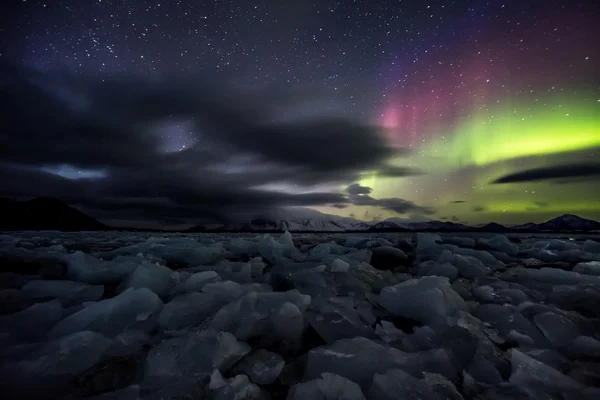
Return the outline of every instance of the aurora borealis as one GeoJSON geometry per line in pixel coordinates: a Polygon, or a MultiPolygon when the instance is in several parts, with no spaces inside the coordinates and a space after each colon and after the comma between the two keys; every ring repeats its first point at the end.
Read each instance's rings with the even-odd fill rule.
{"type": "Polygon", "coordinates": [[[329,0],[320,2],[214,1],[47,2],[26,0],[8,6],[0,48],[0,62],[7,64],[4,101],[15,106],[3,111],[6,128],[0,143],[0,173],[6,182],[0,195],[17,197],[47,194],[65,199],[104,221],[152,226],[182,226],[215,219],[242,219],[262,215],[307,215],[306,208],[367,221],[394,218],[413,220],[428,218],[474,224],[539,222],[568,212],[600,221],[600,60],[598,6],[595,1],[495,1],[469,0],[423,2],[410,0],[372,2],[329,0]]]}

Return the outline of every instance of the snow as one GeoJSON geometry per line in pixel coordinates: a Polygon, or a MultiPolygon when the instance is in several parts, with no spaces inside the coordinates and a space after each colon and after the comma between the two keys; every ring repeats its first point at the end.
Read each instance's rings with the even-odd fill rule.
{"type": "Polygon", "coordinates": [[[311,398],[320,399],[422,399],[597,398],[600,366],[600,272],[600,249],[597,235],[446,233],[386,233],[367,231],[356,234],[339,233],[227,234],[190,234],[106,232],[82,233],[44,232],[13,232],[0,236],[0,329],[1,391],[22,398],[163,399],[188,398],[225,399],[311,398]]]}

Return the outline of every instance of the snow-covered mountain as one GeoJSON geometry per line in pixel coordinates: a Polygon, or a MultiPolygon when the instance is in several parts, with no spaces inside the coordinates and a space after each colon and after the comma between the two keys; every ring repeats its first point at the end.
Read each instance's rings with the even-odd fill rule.
{"type": "Polygon", "coordinates": [[[408,225],[396,222],[392,220],[385,220],[383,221],[372,225],[369,229],[373,231],[398,231],[405,230],[410,231],[415,230],[408,225]]]}
{"type": "Polygon", "coordinates": [[[434,220],[426,222],[419,222],[409,223],[408,226],[414,230],[423,231],[458,231],[473,230],[474,228],[461,224],[448,221],[437,221],[434,220]]]}
{"type": "Polygon", "coordinates": [[[209,228],[205,226],[190,227],[190,231],[208,231],[206,230],[224,231],[283,231],[287,230],[291,232],[333,232],[360,231],[369,229],[371,225],[367,223],[353,219],[337,220],[315,219],[277,220],[259,218],[246,223],[222,224],[224,225],[209,228]]]}
{"type": "Polygon", "coordinates": [[[537,225],[536,230],[545,231],[581,231],[600,230],[600,223],[592,220],[583,218],[570,214],[566,214],[537,225]]]}
{"type": "Polygon", "coordinates": [[[318,214],[317,218],[285,219],[257,218],[248,222],[206,226],[197,226],[189,229],[192,231],[227,231],[232,232],[239,231],[252,232],[283,231],[287,230],[291,232],[338,232],[361,231],[444,231],[449,232],[472,231],[503,232],[518,231],[583,231],[600,230],[600,223],[595,221],[568,214],[539,224],[532,223],[511,227],[507,227],[493,222],[479,227],[473,227],[455,222],[430,220],[421,222],[411,222],[398,218],[393,218],[375,223],[369,223],[346,217],[331,216],[329,220],[326,214],[318,214]]]}

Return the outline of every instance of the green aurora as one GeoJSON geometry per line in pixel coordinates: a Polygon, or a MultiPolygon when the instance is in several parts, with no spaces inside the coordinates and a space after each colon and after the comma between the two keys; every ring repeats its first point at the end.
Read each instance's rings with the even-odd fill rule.
{"type": "MultiPolygon", "coordinates": [[[[530,221],[539,222],[567,212],[600,220],[600,179],[596,177],[561,179],[494,184],[494,180],[512,173],[533,169],[572,164],[600,164],[600,99],[568,101],[553,99],[542,103],[533,101],[517,104],[506,101],[507,105],[461,118],[448,133],[436,132],[430,136],[437,138],[424,144],[412,156],[394,158],[393,165],[406,165],[423,170],[425,175],[401,178],[386,178],[373,171],[363,174],[360,184],[372,188],[372,198],[402,197],[424,207],[431,207],[437,211],[429,218],[454,220],[472,224],[479,224],[495,221],[506,224],[517,224],[530,221]]],[[[321,211],[365,219],[403,217],[393,212],[371,207],[352,206],[340,211],[325,206],[321,211]]]]}

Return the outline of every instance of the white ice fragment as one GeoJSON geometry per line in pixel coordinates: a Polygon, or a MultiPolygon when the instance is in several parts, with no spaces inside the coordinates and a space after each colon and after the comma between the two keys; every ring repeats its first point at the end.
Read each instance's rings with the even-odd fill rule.
{"type": "Polygon", "coordinates": [[[600,341],[592,337],[586,336],[577,336],[571,343],[568,350],[573,356],[578,357],[589,357],[600,358],[600,341]]]}
{"type": "Polygon", "coordinates": [[[210,391],[208,395],[208,400],[262,400],[264,398],[259,387],[250,381],[246,375],[239,375],[225,380],[222,376],[219,370],[216,369],[211,376],[208,387],[210,391]]]}
{"type": "Polygon", "coordinates": [[[242,373],[248,376],[253,383],[264,385],[269,385],[275,382],[282,370],[285,364],[285,362],[280,355],[260,348],[259,350],[245,357],[235,366],[234,371],[236,373],[242,373]]]}
{"type": "Polygon", "coordinates": [[[420,276],[441,276],[446,277],[451,280],[455,280],[458,276],[459,272],[455,266],[448,262],[442,263],[434,261],[425,261],[427,262],[420,263],[417,267],[417,274],[420,276]]]}
{"type": "Polygon", "coordinates": [[[4,316],[0,316],[0,332],[7,332],[23,340],[37,340],[45,337],[49,329],[53,327],[63,316],[63,308],[58,300],[53,300],[47,302],[35,304],[19,312],[4,316]]]}
{"type": "Polygon", "coordinates": [[[326,372],[321,374],[320,378],[294,385],[289,391],[287,400],[302,400],[306,399],[323,400],[365,400],[365,397],[359,385],[344,377],[331,373],[326,372]]]}
{"type": "Polygon", "coordinates": [[[222,302],[218,298],[207,293],[189,292],[178,296],[173,299],[164,306],[158,317],[158,323],[162,330],[176,330],[194,326],[199,324],[205,320],[218,310],[222,306],[222,302]]]}
{"type": "Polygon", "coordinates": [[[580,335],[580,332],[576,325],[568,319],[560,315],[550,312],[544,312],[534,316],[534,322],[548,340],[554,345],[558,347],[564,347],[569,345],[576,337],[580,335]]]}
{"type": "Polygon", "coordinates": [[[591,261],[589,262],[583,262],[576,264],[572,271],[583,274],[600,276],[600,261],[591,261]]]}
{"type": "Polygon", "coordinates": [[[144,261],[133,271],[123,283],[120,288],[121,292],[131,288],[135,289],[144,288],[150,289],[152,291],[161,298],[166,298],[172,288],[175,284],[175,273],[170,269],[165,266],[146,261],[144,261]]]}
{"type": "Polygon", "coordinates": [[[158,378],[168,378],[173,382],[181,379],[196,383],[199,376],[211,374],[216,369],[223,371],[229,369],[250,351],[250,347],[246,344],[238,341],[231,333],[225,332],[203,331],[194,331],[182,336],[175,337],[164,341],[151,349],[146,359],[145,378],[151,381],[158,378]]]}
{"type": "Polygon", "coordinates": [[[49,333],[49,337],[55,338],[79,331],[88,330],[104,334],[109,337],[113,337],[129,329],[146,332],[155,327],[157,317],[163,306],[162,302],[150,289],[142,288],[140,289],[130,289],[113,298],[97,302],[88,306],[59,322],[49,333]]]}
{"type": "Polygon", "coordinates": [[[89,331],[82,331],[73,333],[58,340],[49,342],[42,347],[41,352],[35,359],[20,361],[15,368],[21,373],[30,378],[46,378],[50,376],[58,377],[65,376],[73,376],[83,372],[98,362],[109,348],[111,345],[111,340],[98,333],[89,331]]]}
{"type": "Polygon", "coordinates": [[[349,268],[350,268],[350,264],[344,261],[339,259],[335,259],[331,264],[331,272],[348,272],[349,268]]]}
{"type": "Polygon", "coordinates": [[[570,393],[575,395],[581,392],[585,388],[582,384],[563,374],[547,365],[536,360],[513,348],[510,350],[511,354],[512,373],[509,380],[511,384],[528,391],[538,391],[546,396],[552,393],[570,393]]]}
{"type": "Polygon", "coordinates": [[[173,296],[184,293],[195,291],[201,291],[204,285],[208,283],[213,283],[221,280],[221,277],[214,271],[204,271],[193,274],[187,279],[183,282],[174,287],[171,291],[171,295],[173,296]]]}
{"type": "Polygon", "coordinates": [[[55,298],[59,300],[64,306],[68,306],[89,301],[96,301],[100,299],[104,292],[104,287],[100,285],[89,285],[84,283],[60,280],[33,280],[26,283],[21,289],[21,293],[34,299],[55,298]]]}
{"type": "Polygon", "coordinates": [[[463,299],[452,289],[447,278],[430,276],[417,279],[412,279],[393,286],[389,286],[382,289],[379,300],[380,304],[389,312],[397,316],[406,317],[419,321],[434,328],[447,325],[447,319],[459,310],[466,310],[467,306],[463,299]]]}
{"type": "Polygon", "coordinates": [[[492,238],[488,240],[484,240],[486,244],[493,249],[507,254],[513,256],[517,254],[520,248],[516,244],[511,242],[506,236],[502,235],[497,235],[492,238]]]}
{"type": "Polygon", "coordinates": [[[93,284],[101,284],[118,282],[138,267],[139,262],[125,257],[121,258],[117,258],[112,261],[107,261],[101,260],[93,256],[80,251],[76,251],[66,257],[69,278],[73,280],[93,284]]]}
{"type": "Polygon", "coordinates": [[[600,241],[586,240],[583,245],[583,250],[586,252],[594,254],[600,254],[600,241]]]}
{"type": "Polygon", "coordinates": [[[436,400],[441,397],[424,381],[417,379],[409,374],[399,369],[394,369],[382,374],[375,374],[373,378],[373,382],[369,390],[368,395],[368,399],[388,400],[407,399],[436,400]]]}

